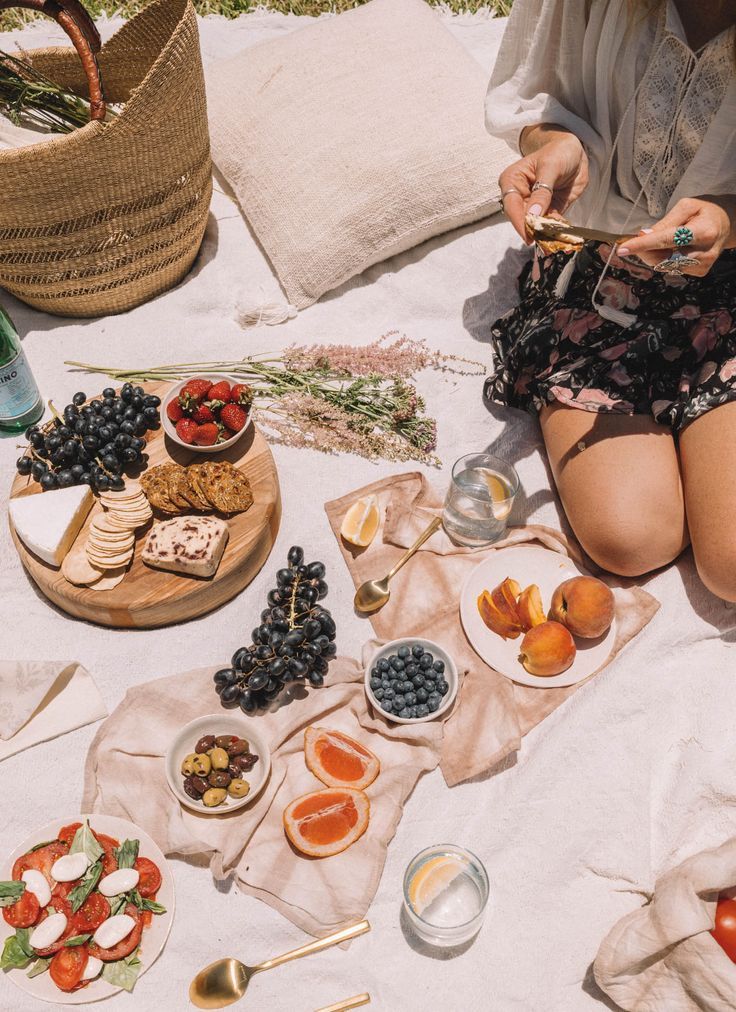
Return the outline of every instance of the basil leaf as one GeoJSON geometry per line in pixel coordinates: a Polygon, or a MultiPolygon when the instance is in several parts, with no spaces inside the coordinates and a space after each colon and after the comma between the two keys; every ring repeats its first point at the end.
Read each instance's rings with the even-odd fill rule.
{"type": "Polygon", "coordinates": [[[81,935],[74,936],[64,941],[64,947],[76,947],[84,944],[93,936],[90,934],[79,934],[81,935]]]}
{"type": "Polygon", "coordinates": [[[68,895],[68,900],[71,904],[72,912],[76,913],[96,886],[102,874],[102,861],[98,860],[90,866],[81,881],[68,895]]]}
{"type": "Polygon", "coordinates": [[[69,851],[70,855],[83,851],[92,865],[96,862],[104,855],[104,850],[95,837],[91,829],[87,820],[76,832],[69,851]]]}
{"type": "Polygon", "coordinates": [[[24,881],[2,881],[0,884],[0,907],[5,907],[13,904],[18,901],[25,891],[26,885],[24,881]]]}
{"type": "Polygon", "coordinates": [[[101,978],[114,986],[121,987],[128,991],[132,991],[142,967],[142,964],[136,952],[125,959],[104,963],[101,978]]]}
{"type": "Polygon", "coordinates": [[[0,969],[6,969],[25,968],[34,958],[34,953],[28,942],[29,933],[27,929],[18,929],[15,934],[10,936],[6,939],[0,959],[0,969]]]}
{"type": "Polygon", "coordinates": [[[58,842],[57,840],[52,840],[36,844],[36,845],[29,849],[28,853],[32,853],[52,844],[58,842]]]}
{"type": "Polygon", "coordinates": [[[118,897],[110,903],[110,916],[114,916],[121,912],[128,902],[126,894],[118,897]]]}
{"type": "Polygon", "coordinates": [[[129,891],[126,895],[127,901],[133,903],[139,910],[143,910],[143,899],[137,889],[134,889],[129,891]]]}
{"type": "Polygon", "coordinates": [[[38,958],[33,964],[27,973],[27,977],[32,978],[41,974],[47,971],[52,958],[38,958]]]}
{"type": "Polygon", "coordinates": [[[152,912],[154,914],[162,914],[166,913],[166,908],[162,905],[154,901],[144,898],[142,902],[142,909],[152,912]]]}
{"type": "Polygon", "coordinates": [[[126,839],[120,847],[115,849],[114,853],[119,869],[128,868],[132,869],[138,856],[139,846],[139,841],[126,839]]]}

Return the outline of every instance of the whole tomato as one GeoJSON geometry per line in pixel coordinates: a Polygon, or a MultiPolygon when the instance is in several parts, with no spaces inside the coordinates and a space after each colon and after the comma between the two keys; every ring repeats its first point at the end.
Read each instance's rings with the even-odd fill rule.
{"type": "Polygon", "coordinates": [[[715,921],[715,926],[711,933],[714,938],[731,960],[736,963],[736,899],[719,899],[716,910],[715,921]]]}

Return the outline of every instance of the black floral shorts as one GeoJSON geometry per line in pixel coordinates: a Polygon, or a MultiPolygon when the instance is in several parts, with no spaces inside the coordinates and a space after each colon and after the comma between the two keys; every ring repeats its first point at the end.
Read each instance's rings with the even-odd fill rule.
{"type": "Polygon", "coordinates": [[[563,299],[555,295],[555,285],[571,254],[563,252],[545,256],[538,251],[520,275],[520,306],[497,321],[491,331],[496,371],[486,379],[485,396],[490,400],[533,411],[555,401],[585,410],[653,415],[655,420],[677,432],[708,410],[736,399],[736,249],[724,252],[706,278],[659,274],[644,266],[634,266],[614,256],[597,295],[597,303],[635,315],[636,321],[625,327],[602,317],[593,309],[592,296],[612,249],[604,244],[588,243],[577,257],[574,273],[563,299]]]}

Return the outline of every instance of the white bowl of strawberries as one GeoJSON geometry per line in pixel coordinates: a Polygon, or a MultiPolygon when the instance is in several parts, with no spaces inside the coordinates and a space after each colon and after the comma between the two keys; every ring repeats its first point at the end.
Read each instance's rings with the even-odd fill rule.
{"type": "Polygon", "coordinates": [[[252,424],[253,405],[253,392],[248,384],[232,383],[232,378],[223,374],[211,373],[191,378],[173,385],[163,400],[161,415],[164,430],[173,442],[193,452],[216,453],[225,450],[237,442],[252,424]]]}

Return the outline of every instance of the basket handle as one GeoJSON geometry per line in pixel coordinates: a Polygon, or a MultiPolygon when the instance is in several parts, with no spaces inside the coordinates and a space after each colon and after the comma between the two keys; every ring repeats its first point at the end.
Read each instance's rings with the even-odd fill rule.
{"type": "Polygon", "coordinates": [[[95,54],[101,49],[101,40],[95,25],[88,13],[79,0],[0,0],[0,10],[20,7],[41,13],[57,21],[69,37],[79,55],[88,83],[90,107],[90,120],[104,121],[106,110],[100,70],[95,54]]]}

